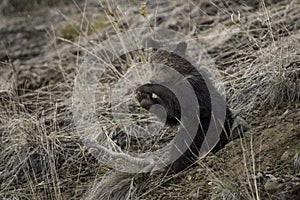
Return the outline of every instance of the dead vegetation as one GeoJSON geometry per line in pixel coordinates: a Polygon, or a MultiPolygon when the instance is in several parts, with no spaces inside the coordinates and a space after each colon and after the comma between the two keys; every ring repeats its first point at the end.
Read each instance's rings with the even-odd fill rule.
{"type": "Polygon", "coordinates": [[[0,21],[0,71],[0,192],[0,198],[7,199],[78,199],[84,197],[88,199],[126,199],[135,198],[146,199],[295,199],[299,193],[299,164],[300,79],[300,31],[299,1],[241,1],[237,3],[220,0],[212,1],[190,1],[186,3],[179,1],[159,1],[155,4],[150,2],[140,11],[141,5],[135,1],[113,2],[88,2],[63,8],[57,15],[50,11],[39,13],[28,18],[10,18],[6,21],[0,21]],[[73,122],[72,107],[72,96],[74,80],[89,43],[95,44],[115,33],[139,26],[148,27],[153,25],[174,30],[188,34],[204,46],[220,71],[225,85],[227,98],[230,106],[246,119],[252,126],[248,136],[228,145],[223,150],[200,161],[198,166],[174,177],[165,177],[159,173],[134,175],[117,173],[108,166],[100,165],[82,142],[73,122]],[[106,16],[112,25],[101,22],[106,16]],[[95,20],[90,28],[86,19],[95,20]],[[72,33],[70,38],[63,32],[67,30],[72,33]],[[52,20],[52,24],[48,24],[47,20],[52,20]]]}

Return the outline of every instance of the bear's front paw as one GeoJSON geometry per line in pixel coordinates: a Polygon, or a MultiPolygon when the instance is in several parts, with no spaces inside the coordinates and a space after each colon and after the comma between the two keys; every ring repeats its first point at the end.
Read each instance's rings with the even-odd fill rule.
{"type": "Polygon", "coordinates": [[[141,106],[142,107],[148,110],[150,109],[150,108],[154,103],[152,98],[152,94],[150,93],[136,92],[136,98],[139,102],[141,106]]]}

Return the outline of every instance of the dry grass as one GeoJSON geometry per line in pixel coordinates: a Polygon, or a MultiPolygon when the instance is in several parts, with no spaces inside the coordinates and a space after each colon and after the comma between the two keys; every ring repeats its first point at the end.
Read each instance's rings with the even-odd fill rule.
{"type": "MultiPolygon", "coordinates": [[[[71,110],[74,75],[82,58],[79,52],[85,54],[87,42],[90,38],[97,41],[108,37],[104,34],[95,32],[87,34],[84,25],[87,19],[85,9],[82,9],[82,24],[75,27],[79,30],[72,38],[71,44],[57,43],[57,36],[53,35],[49,38],[55,46],[53,53],[57,55],[51,66],[56,74],[54,78],[44,74],[41,81],[30,79],[30,68],[26,73],[14,68],[13,62],[8,61],[1,65],[9,67],[12,84],[8,87],[0,88],[0,161],[0,199],[77,199],[85,196],[89,199],[105,198],[111,195],[110,190],[116,191],[115,199],[123,199],[125,194],[127,199],[138,197],[143,198],[169,180],[159,175],[156,180],[140,175],[119,174],[110,169],[104,169],[85,147],[75,127],[71,110]],[[76,55],[70,54],[63,54],[65,49],[69,51],[76,51],[76,55]]],[[[138,10],[139,6],[132,4],[127,13],[113,3],[101,5],[112,11],[107,13],[112,26],[105,29],[108,33],[119,33],[128,28],[140,26],[148,27],[155,24],[161,27],[172,28],[189,34],[201,43],[204,41],[208,52],[216,62],[217,67],[221,72],[226,88],[227,96],[230,106],[246,119],[251,120],[270,111],[275,111],[292,107],[300,100],[300,37],[299,32],[300,26],[298,12],[300,8],[298,1],[286,2],[275,4],[260,2],[260,6],[254,9],[255,13],[249,11],[241,5],[218,0],[210,2],[190,1],[187,6],[179,2],[168,4],[159,8],[149,6],[147,12],[141,16],[138,10]],[[232,21],[230,15],[240,9],[241,17],[238,22],[236,14],[232,21]],[[167,14],[173,10],[173,17],[169,19],[167,14]],[[186,9],[190,10],[185,14],[180,14],[186,9]],[[199,10],[193,5],[199,5],[199,10]],[[176,10],[173,4],[177,4],[176,10]]],[[[217,191],[211,195],[213,199],[241,199],[245,198],[260,199],[260,192],[254,179],[249,178],[256,173],[255,157],[253,152],[245,152],[243,161],[248,180],[242,186],[220,177],[216,177],[208,167],[203,167],[211,177],[213,186],[217,191]],[[251,161],[246,159],[252,157],[251,161]]],[[[97,26],[92,31],[104,31],[97,26]]],[[[107,121],[100,121],[100,125],[107,123],[107,121]]]]}

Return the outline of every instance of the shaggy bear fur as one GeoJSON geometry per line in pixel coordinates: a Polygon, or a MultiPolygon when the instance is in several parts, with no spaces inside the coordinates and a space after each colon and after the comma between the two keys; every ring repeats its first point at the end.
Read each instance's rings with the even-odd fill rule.
{"type": "MultiPolygon", "coordinates": [[[[211,98],[212,94],[215,98],[224,100],[222,96],[217,91],[207,79],[204,79],[202,75],[194,68],[192,64],[183,57],[186,47],[186,43],[180,43],[174,52],[168,52],[165,50],[154,50],[153,54],[151,57],[151,63],[155,64],[156,63],[163,64],[174,69],[186,78],[192,87],[196,95],[199,105],[200,121],[197,133],[188,149],[176,160],[169,166],[169,173],[177,173],[193,165],[198,158],[200,148],[203,142],[211,120],[212,114],[212,106],[218,106],[218,102],[216,105],[212,105],[211,98]],[[208,88],[209,85],[210,91],[208,88]]],[[[148,110],[155,104],[160,104],[166,111],[167,117],[165,125],[170,126],[174,126],[179,125],[181,117],[181,108],[178,100],[173,92],[167,88],[151,80],[151,83],[145,84],[136,89],[136,97],[142,107],[148,110]]],[[[227,107],[225,120],[218,144],[211,151],[216,152],[225,146],[229,141],[229,136],[231,132],[231,127],[233,123],[233,117],[229,108],[227,107]]],[[[172,151],[179,151],[183,149],[182,144],[182,140],[176,140],[176,136],[175,139],[172,151]]],[[[166,76],[164,82],[172,81],[171,77],[166,76]]],[[[155,73],[153,77],[156,77],[155,73]]]]}

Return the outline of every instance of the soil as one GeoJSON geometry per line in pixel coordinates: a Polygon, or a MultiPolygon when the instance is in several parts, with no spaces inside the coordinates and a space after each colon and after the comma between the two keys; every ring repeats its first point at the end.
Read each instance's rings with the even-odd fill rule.
{"type": "MultiPolygon", "coordinates": [[[[189,33],[203,43],[224,78],[231,107],[239,111],[241,116],[248,122],[251,128],[245,134],[244,138],[234,140],[216,154],[211,153],[203,159],[198,161],[198,165],[173,177],[165,177],[160,172],[148,175],[142,186],[135,186],[140,189],[134,196],[140,199],[250,199],[298,200],[300,195],[300,105],[299,72],[300,66],[299,57],[300,31],[299,1],[265,1],[263,6],[262,1],[245,1],[238,3],[219,0],[213,1],[193,1],[203,13],[198,16],[196,10],[191,9],[190,5],[180,1],[159,1],[157,26],[170,28],[185,33],[189,33]],[[257,87],[252,87],[250,94],[246,92],[250,85],[241,89],[235,85],[236,81],[230,82],[232,75],[252,65],[257,66],[277,65],[273,59],[279,58],[276,53],[268,55],[262,52],[279,52],[273,45],[287,45],[290,38],[296,38],[296,47],[287,50],[289,63],[278,61],[294,70],[296,74],[294,97],[279,102],[272,99],[258,100],[251,105],[257,87]],[[236,24],[237,14],[231,20],[231,13],[241,12],[241,17],[250,30],[236,24]],[[168,17],[168,13],[174,12],[183,13],[186,9],[188,14],[168,17]],[[274,19],[271,27],[264,20],[268,18],[274,19]],[[239,91],[245,91],[244,96],[235,97],[239,91]],[[220,28],[220,24],[229,29],[230,33],[220,28]],[[189,22],[197,24],[195,28],[189,22]],[[271,28],[273,36],[268,34],[271,28]],[[266,16],[265,8],[270,14],[266,16]]],[[[1,14],[0,23],[0,133],[1,138],[0,199],[78,199],[83,197],[93,182],[99,178],[103,169],[83,145],[76,133],[71,110],[74,79],[84,57],[84,50],[78,48],[76,44],[86,47],[92,42],[98,42],[106,38],[108,33],[113,33],[113,26],[104,19],[107,4],[100,6],[96,0],[87,3],[44,5],[35,4],[18,10],[18,6],[1,14]],[[79,27],[84,12],[94,26],[79,33],[72,29],[67,33],[71,25],[79,27]]],[[[127,19],[121,18],[116,23],[121,29],[127,26],[126,21],[133,27],[148,24],[139,13],[140,3],[133,1],[127,4],[120,1],[120,6],[127,9],[127,19]]],[[[148,1],[146,10],[150,19],[155,12],[156,6],[148,1]]],[[[117,3],[111,3],[112,9],[117,13],[117,3]]],[[[256,99],[264,98],[260,92],[256,99]]],[[[255,83],[255,78],[245,77],[255,83]]],[[[4,3],[1,6],[12,6],[4,3]]],[[[244,79],[239,79],[241,85],[244,79]]]]}
{"type": "Polygon", "coordinates": [[[294,167],[294,157],[299,148],[299,120],[300,110],[298,104],[298,108],[275,114],[266,114],[251,123],[251,129],[247,134],[244,139],[238,139],[230,143],[215,155],[211,154],[207,156],[204,160],[199,161],[199,166],[188,171],[171,180],[165,180],[156,187],[153,184],[149,189],[150,193],[146,195],[145,199],[211,199],[213,195],[218,199],[222,199],[224,196],[229,199],[256,199],[251,192],[255,193],[254,184],[256,182],[259,192],[260,199],[297,199],[299,192],[299,174],[294,167]],[[275,182],[272,188],[266,188],[266,182],[275,182]]]}

